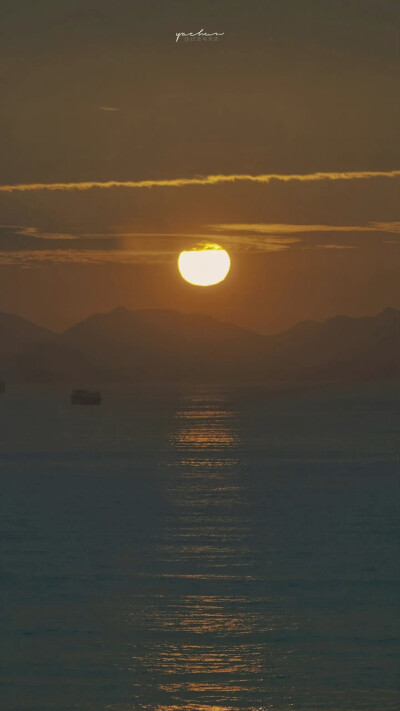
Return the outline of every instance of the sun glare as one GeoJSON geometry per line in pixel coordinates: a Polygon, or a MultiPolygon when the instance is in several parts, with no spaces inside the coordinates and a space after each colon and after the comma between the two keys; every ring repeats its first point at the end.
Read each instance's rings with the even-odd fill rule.
{"type": "Polygon", "coordinates": [[[226,250],[217,245],[207,245],[188,251],[182,251],[179,256],[178,261],[178,267],[182,278],[191,284],[199,286],[209,286],[217,284],[224,280],[228,273],[230,268],[230,257],[226,250]]]}

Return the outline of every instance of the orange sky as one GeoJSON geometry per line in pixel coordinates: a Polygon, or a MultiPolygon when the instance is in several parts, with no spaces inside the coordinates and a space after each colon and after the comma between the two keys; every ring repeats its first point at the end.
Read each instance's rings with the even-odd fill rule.
{"type": "Polygon", "coordinates": [[[396,30],[399,9],[393,0],[352,0],[347,3],[286,2],[273,4],[252,0],[245,6],[232,0],[164,3],[120,0],[119,4],[41,0],[41,14],[26,0],[9,9],[4,20],[2,111],[0,118],[0,308],[60,330],[92,312],[124,305],[132,308],[163,307],[199,311],[265,331],[275,331],[304,319],[322,319],[340,312],[355,315],[374,313],[387,306],[400,306],[398,200],[400,157],[396,127],[398,123],[396,30]],[[185,285],[176,271],[176,255],[199,241],[217,241],[231,252],[232,270],[224,284],[205,290],[185,285]],[[204,28],[225,33],[218,42],[175,43],[175,32],[204,28]]]}

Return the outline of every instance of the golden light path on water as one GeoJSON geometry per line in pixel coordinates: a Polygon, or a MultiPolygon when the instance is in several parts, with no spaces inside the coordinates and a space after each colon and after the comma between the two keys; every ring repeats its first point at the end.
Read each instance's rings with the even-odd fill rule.
{"type": "Polygon", "coordinates": [[[225,592],[218,594],[205,593],[184,596],[172,612],[172,619],[168,624],[189,633],[197,642],[174,649],[167,657],[170,675],[183,674],[184,678],[165,685],[164,690],[183,699],[180,705],[159,706],[159,711],[179,711],[186,707],[198,711],[230,711],[235,708],[227,701],[250,691],[248,677],[259,671],[259,662],[251,655],[246,654],[246,644],[225,644],[227,635],[243,637],[251,625],[244,608],[246,599],[228,592],[233,580],[247,573],[245,558],[250,552],[232,509],[237,505],[241,490],[234,473],[237,462],[236,452],[239,442],[233,414],[223,401],[210,402],[208,398],[201,395],[188,401],[176,415],[177,429],[172,436],[173,445],[182,455],[181,465],[182,475],[171,493],[180,511],[180,520],[169,531],[170,544],[164,547],[163,556],[172,563],[177,553],[185,561],[189,577],[191,567],[197,568],[195,574],[200,585],[213,589],[222,585],[225,592]],[[210,644],[214,638],[218,640],[218,644],[210,644]]]}
{"type": "MultiPolygon", "coordinates": [[[[152,694],[160,701],[151,707],[153,711],[259,711],[262,707],[266,657],[272,654],[265,649],[264,633],[282,629],[286,623],[271,610],[267,616],[263,610],[273,607],[273,602],[251,592],[256,579],[251,513],[239,464],[240,436],[235,413],[225,399],[200,393],[183,401],[175,416],[168,442],[176,456],[170,464],[173,474],[166,479],[166,490],[173,512],[167,516],[158,543],[158,571],[147,574],[157,591],[156,595],[149,595],[139,619],[133,609],[127,621],[136,629],[146,630],[150,643],[130,661],[144,668],[144,677],[152,682],[152,694]]],[[[282,661],[276,652],[273,666],[274,674],[282,661]]],[[[138,702],[146,694],[138,682],[138,702]]],[[[134,709],[150,709],[144,701],[134,709]]]]}

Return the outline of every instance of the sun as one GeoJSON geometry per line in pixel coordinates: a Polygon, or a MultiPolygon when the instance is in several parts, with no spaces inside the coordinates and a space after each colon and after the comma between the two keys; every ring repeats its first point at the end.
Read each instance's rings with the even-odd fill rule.
{"type": "Polygon", "coordinates": [[[178,261],[178,268],[183,279],[191,284],[198,286],[211,286],[219,283],[225,279],[230,269],[230,258],[228,252],[218,245],[212,244],[208,244],[189,251],[182,251],[179,256],[178,261]]]}

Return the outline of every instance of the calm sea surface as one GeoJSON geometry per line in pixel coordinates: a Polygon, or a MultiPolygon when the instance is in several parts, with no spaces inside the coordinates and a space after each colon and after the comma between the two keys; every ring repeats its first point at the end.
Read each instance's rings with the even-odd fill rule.
{"type": "Polygon", "coordinates": [[[5,711],[313,711],[396,711],[400,706],[398,689],[399,657],[398,479],[399,387],[370,385],[351,388],[272,392],[264,388],[105,389],[102,407],[72,407],[66,389],[10,387],[0,398],[0,438],[2,611],[0,708],[5,711]]]}

